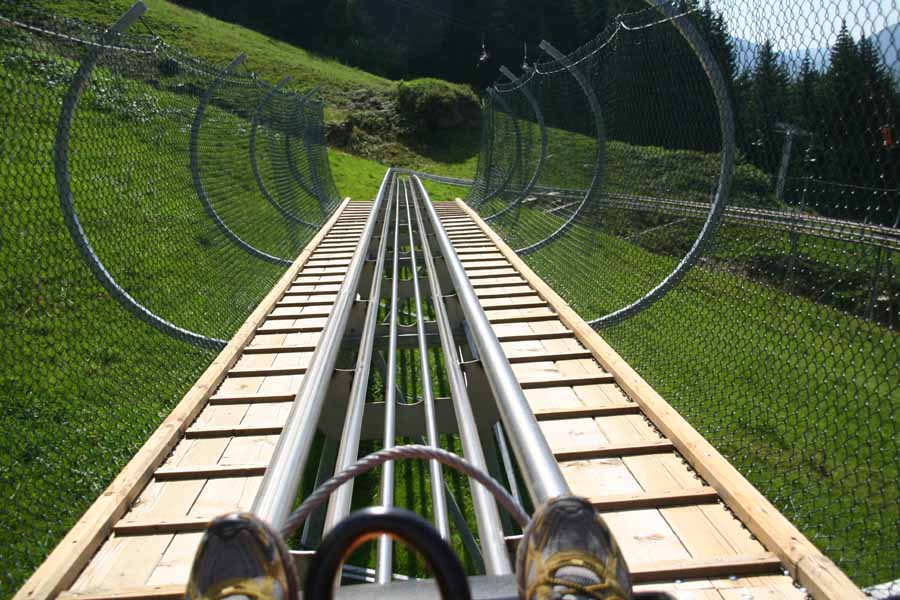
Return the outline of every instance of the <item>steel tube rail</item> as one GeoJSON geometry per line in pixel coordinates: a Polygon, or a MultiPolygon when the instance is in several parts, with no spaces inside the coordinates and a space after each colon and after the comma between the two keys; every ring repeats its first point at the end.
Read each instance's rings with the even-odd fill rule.
{"type": "MultiPolygon", "coordinates": [[[[399,282],[399,239],[400,223],[399,184],[393,187],[395,208],[395,217],[393,241],[391,295],[389,314],[389,332],[387,377],[384,387],[385,402],[384,419],[384,439],[383,448],[390,448],[394,446],[396,427],[396,390],[399,282]]],[[[376,574],[376,582],[380,584],[390,583],[393,570],[393,545],[390,537],[385,535],[379,538],[377,551],[376,574]]],[[[394,461],[387,461],[382,468],[381,495],[382,506],[388,508],[393,507],[394,491],[394,461]]]]}
{"type": "MultiPolygon", "coordinates": [[[[342,471],[357,461],[367,393],[377,322],[380,305],[381,293],[392,205],[389,200],[386,205],[380,241],[373,273],[367,309],[360,341],[360,347],[343,430],[335,467],[335,473],[342,471]]],[[[324,527],[326,533],[350,513],[353,490],[353,480],[334,491],[329,501],[324,527]]],[[[393,178],[388,196],[392,198],[397,179],[393,178]]]]}
{"type": "Polygon", "coordinates": [[[414,175],[414,180],[420,191],[438,244],[476,347],[490,387],[497,403],[497,407],[534,505],[539,505],[553,497],[570,493],[569,488],[506,357],[498,339],[467,277],[464,269],[421,181],[414,175]]]}
{"type": "Polygon", "coordinates": [[[363,231],[360,244],[354,254],[347,271],[346,277],[322,333],[300,388],[295,398],[265,475],[253,504],[252,511],[278,529],[284,524],[292,506],[316,431],[326,395],[353,305],[355,291],[358,287],[377,220],[392,172],[388,169],[382,182],[369,218],[363,231]]]}
{"type": "MultiPolygon", "coordinates": [[[[409,253],[412,276],[418,346],[427,440],[429,447],[440,447],[437,429],[435,405],[428,356],[428,346],[425,334],[424,313],[422,309],[422,297],[416,257],[416,243],[409,200],[411,187],[406,179],[404,183],[407,228],[409,233],[409,253]]],[[[433,513],[437,531],[444,539],[449,541],[450,537],[446,498],[444,494],[443,478],[440,463],[432,459],[429,464],[433,503],[433,513]]],[[[420,230],[420,241],[423,247],[427,244],[426,234],[420,230]]],[[[433,304],[439,303],[441,298],[434,298],[433,304]]]]}
{"type": "MultiPolygon", "coordinates": [[[[414,189],[413,204],[423,241],[422,249],[434,306],[436,322],[441,341],[450,392],[459,431],[459,436],[465,458],[479,469],[488,472],[487,465],[463,374],[457,358],[454,336],[443,298],[443,293],[437,273],[424,221],[419,206],[420,195],[414,189]]],[[[487,575],[502,575],[512,573],[501,520],[495,500],[485,488],[470,478],[470,488],[485,568],[487,575]]]]}

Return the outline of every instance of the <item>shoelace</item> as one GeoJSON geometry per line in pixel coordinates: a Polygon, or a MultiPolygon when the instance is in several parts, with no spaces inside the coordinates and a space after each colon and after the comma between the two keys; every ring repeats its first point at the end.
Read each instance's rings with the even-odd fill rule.
{"type": "Polygon", "coordinates": [[[615,580],[605,580],[599,583],[587,585],[583,585],[578,583],[553,577],[548,577],[544,581],[538,582],[537,587],[541,585],[548,585],[551,587],[561,587],[566,589],[556,591],[557,596],[563,596],[571,594],[586,596],[598,600],[625,600],[625,598],[619,594],[621,591],[618,584],[615,580]],[[606,595],[611,588],[615,590],[612,595],[606,595]]]}
{"type": "Polygon", "coordinates": [[[529,599],[533,597],[535,591],[544,586],[565,588],[555,593],[556,598],[571,594],[580,595],[597,600],[628,600],[615,576],[616,568],[616,562],[614,558],[607,563],[600,562],[594,557],[578,552],[560,552],[550,559],[543,567],[542,571],[528,589],[525,597],[529,599]],[[577,566],[592,572],[597,578],[599,582],[591,584],[583,584],[551,575],[559,572],[562,567],[577,566]]]}

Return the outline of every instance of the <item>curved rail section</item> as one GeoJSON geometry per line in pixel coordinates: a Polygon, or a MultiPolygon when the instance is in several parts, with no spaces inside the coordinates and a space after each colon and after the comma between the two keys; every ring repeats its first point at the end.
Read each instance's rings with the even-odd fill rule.
{"type": "MultiPolygon", "coordinates": [[[[294,154],[290,135],[286,135],[284,139],[284,152],[287,160],[288,168],[295,182],[311,197],[316,199],[320,204],[320,206],[324,205],[324,201],[320,196],[320,190],[314,185],[307,181],[297,167],[294,154]]],[[[297,130],[300,131],[304,139],[304,146],[308,148],[306,119],[305,112],[307,103],[318,90],[318,87],[315,87],[305,94],[299,97],[293,115],[297,130]]]]}
{"type": "Polygon", "coordinates": [[[82,93],[90,78],[92,71],[102,56],[106,42],[110,42],[138,20],[147,9],[143,2],[138,2],[104,33],[103,42],[95,46],[86,54],[70,84],[64,99],[57,129],[54,147],[54,159],[56,184],[65,223],[79,251],[92,273],[106,290],[127,310],[141,320],[171,337],[204,347],[220,348],[227,344],[225,340],[210,337],[180,327],[159,316],[139,302],[119,285],[96,253],[79,219],[72,190],[69,166],[69,152],[71,132],[75,113],[82,93]]]}
{"type": "Polygon", "coordinates": [[[246,59],[246,55],[242,52],[224,69],[220,73],[203,94],[196,110],[190,133],[189,149],[190,157],[190,167],[195,190],[206,212],[224,235],[239,247],[255,257],[277,265],[287,266],[291,265],[292,261],[269,254],[256,248],[245,241],[232,231],[217,212],[205,190],[202,180],[198,148],[199,144],[199,136],[205,111],[215,92],[222,84],[225,78],[246,59]]]}

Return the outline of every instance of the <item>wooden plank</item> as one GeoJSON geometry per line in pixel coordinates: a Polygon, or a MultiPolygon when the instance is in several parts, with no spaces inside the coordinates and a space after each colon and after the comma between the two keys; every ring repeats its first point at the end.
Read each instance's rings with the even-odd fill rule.
{"type": "Polygon", "coordinates": [[[58,596],[59,600],[184,600],[186,585],[169,585],[167,586],[151,586],[110,591],[88,592],[77,592],[67,591],[62,593],[58,596]]]}
{"type": "Polygon", "coordinates": [[[283,403],[292,402],[296,399],[296,394],[258,394],[254,395],[236,395],[214,396],[209,399],[209,404],[215,406],[241,404],[272,403],[283,403]]]}
{"type": "Polygon", "coordinates": [[[664,399],[548,285],[535,274],[480,218],[476,213],[458,199],[457,204],[491,239],[504,256],[528,282],[558,313],[560,319],[593,354],[602,367],[615,376],[617,382],[631,399],[640,405],[643,412],[672,443],[691,465],[720,495],[726,504],[762,543],[782,560],[790,572],[815,597],[829,600],[866,599],[860,589],[785,517],[664,399]]]}
{"type": "Polygon", "coordinates": [[[596,509],[601,512],[622,511],[650,509],[657,509],[671,507],[715,503],[720,499],[717,493],[711,486],[694,490],[675,490],[663,492],[628,494],[590,498],[596,509]]]}
{"type": "Polygon", "coordinates": [[[249,346],[243,349],[243,354],[271,354],[294,353],[314,352],[318,346],[306,344],[308,345],[284,346],[261,345],[255,346],[249,346]]]}
{"type": "Polygon", "coordinates": [[[283,334],[306,333],[319,333],[324,330],[324,327],[319,325],[301,325],[299,326],[268,327],[259,329],[259,333],[264,334],[283,334]]]}
{"type": "Polygon", "coordinates": [[[267,468],[267,464],[257,464],[253,465],[239,465],[235,466],[211,465],[183,467],[160,467],[154,474],[154,478],[158,481],[173,481],[199,479],[210,479],[248,477],[263,475],[267,468]]]}
{"type": "Polygon", "coordinates": [[[330,313],[288,313],[286,314],[271,314],[267,317],[267,321],[291,320],[314,319],[327,319],[330,315],[330,313]]]}
{"type": "Polygon", "coordinates": [[[519,382],[522,389],[533,389],[563,387],[569,387],[589,385],[615,383],[614,377],[610,374],[580,377],[575,376],[571,377],[564,377],[552,379],[524,380],[519,382]]]}
{"type": "Polygon", "coordinates": [[[305,374],[307,367],[271,367],[273,368],[241,369],[234,369],[229,372],[228,377],[256,377],[279,376],[305,374]]]}
{"type": "Polygon", "coordinates": [[[93,555],[108,536],[114,524],[119,521],[133,501],[150,480],[154,470],[165,460],[184,432],[206,404],[212,392],[225,378],[228,370],[237,360],[260,324],[311,256],[313,251],[338,220],[350,199],[346,199],[324,226],[313,238],[189,391],[99,498],[94,502],[14,596],[16,600],[41,600],[53,597],[72,584],[93,555]]]}
{"type": "Polygon", "coordinates": [[[164,520],[120,520],[113,528],[113,532],[119,536],[170,534],[188,532],[202,532],[214,517],[202,517],[186,516],[178,519],[164,520]]]}
{"type": "Polygon", "coordinates": [[[677,579],[694,579],[735,576],[776,574],[781,572],[782,566],[780,559],[772,553],[761,553],[753,555],[728,557],[720,559],[693,559],[666,561],[659,561],[629,566],[633,583],[638,584],[665,581],[671,581],[677,579]]]}
{"type": "Polygon", "coordinates": [[[479,299],[515,298],[520,297],[526,297],[535,295],[535,291],[528,287],[527,289],[498,292],[492,292],[477,294],[479,299]]]}
{"type": "Polygon", "coordinates": [[[283,429],[280,425],[260,426],[239,426],[211,426],[203,427],[193,426],[186,430],[185,435],[186,439],[203,439],[229,437],[279,435],[283,429]]]}
{"type": "MultiPolygon", "coordinates": [[[[725,557],[718,559],[685,559],[642,562],[629,566],[633,584],[642,584],[677,580],[715,578],[720,577],[769,575],[780,574],[783,567],[779,558],[773,553],[764,552],[756,554],[725,557]]],[[[518,534],[506,536],[505,540],[508,548],[515,551],[523,537],[518,534]]]]}
{"type": "Polygon", "coordinates": [[[635,414],[640,414],[640,409],[635,403],[627,404],[623,403],[615,405],[596,407],[573,408],[561,409],[555,409],[548,411],[535,411],[535,418],[539,421],[561,420],[581,418],[591,418],[635,414]]]}
{"type": "Polygon", "coordinates": [[[522,315],[506,316],[494,317],[490,317],[489,321],[492,325],[503,324],[528,323],[534,323],[552,321],[557,321],[558,319],[557,315],[553,314],[526,314],[522,315]]]}
{"type": "Polygon", "coordinates": [[[613,458],[670,452],[675,450],[674,446],[669,440],[659,439],[661,440],[638,443],[619,444],[589,449],[558,451],[553,452],[556,459],[561,462],[566,461],[582,460],[604,458],[613,458]]]}
{"type": "Polygon", "coordinates": [[[509,364],[522,364],[548,361],[552,362],[582,359],[591,359],[593,356],[589,350],[577,351],[551,353],[546,353],[531,355],[524,355],[508,357],[509,364]]]}
{"type": "Polygon", "coordinates": [[[575,334],[571,331],[560,331],[558,332],[536,333],[522,334],[498,335],[498,341],[503,342],[534,341],[554,340],[574,338],[575,334]]]}
{"type": "Polygon", "coordinates": [[[334,301],[322,300],[317,301],[292,301],[280,302],[275,305],[275,308],[299,308],[312,307],[333,306],[334,301]]]}

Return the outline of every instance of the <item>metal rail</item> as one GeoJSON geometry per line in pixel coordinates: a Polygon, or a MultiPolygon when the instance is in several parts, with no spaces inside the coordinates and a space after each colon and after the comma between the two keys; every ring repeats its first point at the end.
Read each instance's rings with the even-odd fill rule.
{"type": "Polygon", "coordinates": [[[290,512],[318,425],[326,394],[349,319],[355,293],[358,287],[376,223],[392,173],[388,170],[383,180],[369,218],[347,271],[346,278],[338,294],[332,312],[319,339],[318,350],[314,353],[292,407],[253,505],[253,512],[278,528],[282,525],[290,512]]]}
{"type": "MultiPolygon", "coordinates": [[[[482,471],[487,471],[487,464],[479,436],[477,424],[470,401],[461,367],[457,359],[457,348],[444,300],[444,296],[437,273],[435,261],[428,239],[428,232],[420,208],[421,197],[415,185],[413,191],[413,204],[419,229],[423,239],[422,250],[432,296],[436,322],[448,376],[448,382],[458,426],[460,440],[465,458],[482,471]]],[[[495,500],[483,486],[470,479],[470,489],[487,575],[502,575],[512,573],[501,522],[495,500]]]]}
{"type": "MultiPolygon", "coordinates": [[[[407,227],[409,236],[409,256],[413,287],[421,382],[425,416],[427,444],[432,447],[439,447],[434,397],[428,355],[428,346],[426,338],[422,294],[420,287],[415,235],[413,227],[410,206],[410,183],[406,179],[403,183],[404,190],[407,227]]],[[[432,459],[429,464],[435,522],[439,534],[447,541],[450,537],[446,498],[444,494],[443,479],[440,463],[432,459]]],[[[427,238],[420,229],[420,242],[423,247],[427,245],[427,238]]],[[[441,302],[439,298],[435,298],[435,303],[441,302]]],[[[399,251],[395,247],[395,254],[399,251]]]]}
{"type": "MultiPolygon", "coordinates": [[[[389,314],[389,329],[387,379],[385,383],[384,437],[383,448],[390,448],[394,446],[396,427],[396,390],[399,288],[400,275],[399,264],[399,249],[400,215],[399,194],[395,187],[395,217],[392,249],[391,294],[389,314]]],[[[386,535],[379,538],[377,554],[376,573],[376,582],[383,584],[391,581],[393,551],[391,539],[386,535]]],[[[382,506],[388,508],[393,507],[394,489],[394,463],[390,461],[382,466],[381,494],[382,506]]]]}
{"type": "MultiPolygon", "coordinates": [[[[357,460],[373,353],[375,333],[378,324],[377,319],[379,311],[390,220],[393,206],[387,201],[376,261],[373,270],[371,289],[367,300],[368,304],[360,341],[360,346],[353,383],[351,387],[348,407],[335,466],[335,472],[343,471],[357,460]]],[[[327,532],[350,513],[353,490],[352,480],[334,492],[330,500],[324,523],[324,531],[327,532]]],[[[389,197],[392,197],[396,179],[392,179],[389,197]]]]}
{"type": "Polygon", "coordinates": [[[496,402],[499,413],[533,502],[538,505],[553,497],[569,493],[569,489],[550,448],[542,433],[520,386],[460,261],[420,179],[413,175],[413,180],[418,187],[434,233],[434,237],[456,291],[459,302],[478,352],[482,366],[496,402]]]}

